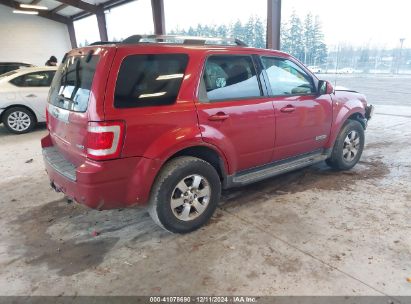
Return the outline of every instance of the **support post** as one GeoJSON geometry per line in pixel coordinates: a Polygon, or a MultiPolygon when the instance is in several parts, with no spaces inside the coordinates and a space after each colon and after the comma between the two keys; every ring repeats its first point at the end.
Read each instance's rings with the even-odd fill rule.
{"type": "Polygon", "coordinates": [[[165,28],[165,20],[164,5],[164,1],[162,0],[151,0],[154,29],[154,33],[157,35],[164,35],[166,31],[165,28]]]}
{"type": "Polygon", "coordinates": [[[72,48],[77,48],[77,44],[75,32],[73,21],[71,21],[67,23],[67,26],[70,39],[72,48]]]}
{"type": "Polygon", "coordinates": [[[267,48],[271,49],[280,50],[280,41],[281,19],[281,0],[267,0],[267,48]]]}
{"type": "Polygon", "coordinates": [[[101,42],[102,41],[108,41],[108,37],[107,30],[106,20],[103,6],[100,6],[98,11],[96,14],[97,21],[99,32],[101,42]]]}

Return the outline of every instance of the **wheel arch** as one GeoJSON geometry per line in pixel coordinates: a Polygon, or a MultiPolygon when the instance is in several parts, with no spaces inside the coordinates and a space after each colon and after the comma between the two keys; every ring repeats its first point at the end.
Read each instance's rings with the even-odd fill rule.
{"type": "Polygon", "coordinates": [[[223,184],[226,179],[228,170],[227,163],[224,156],[220,152],[213,148],[208,146],[202,145],[193,146],[187,147],[176,152],[166,159],[163,163],[162,167],[169,161],[177,157],[184,156],[189,156],[196,157],[205,161],[211,164],[216,170],[223,184]]]}
{"type": "Polygon", "coordinates": [[[344,125],[347,120],[354,120],[359,121],[365,130],[367,126],[367,120],[362,113],[358,112],[356,112],[347,117],[346,119],[343,123],[342,125],[344,125]]]}
{"type": "Polygon", "coordinates": [[[355,108],[345,112],[343,111],[339,112],[335,119],[334,120],[331,130],[331,132],[329,140],[325,148],[329,149],[329,148],[333,149],[334,143],[337,137],[344,125],[348,120],[354,120],[360,122],[360,123],[364,129],[365,129],[367,125],[367,121],[364,116],[364,110],[361,108],[355,108]]]}

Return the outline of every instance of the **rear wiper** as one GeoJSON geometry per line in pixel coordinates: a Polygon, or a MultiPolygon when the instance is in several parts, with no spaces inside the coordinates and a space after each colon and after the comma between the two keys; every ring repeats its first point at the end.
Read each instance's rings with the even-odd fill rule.
{"type": "Polygon", "coordinates": [[[56,96],[58,97],[60,102],[67,101],[68,101],[76,105],[78,104],[78,101],[75,100],[64,96],[63,94],[60,94],[56,96]]]}
{"type": "Polygon", "coordinates": [[[60,101],[70,100],[70,99],[66,97],[62,94],[58,94],[60,95],[57,95],[57,97],[59,100],[60,101]]]}
{"type": "Polygon", "coordinates": [[[76,79],[75,80],[75,86],[70,97],[70,98],[74,103],[74,97],[75,97],[77,93],[80,88],[81,81],[80,76],[80,60],[82,59],[78,59],[76,63],[75,70],[76,79]]]}

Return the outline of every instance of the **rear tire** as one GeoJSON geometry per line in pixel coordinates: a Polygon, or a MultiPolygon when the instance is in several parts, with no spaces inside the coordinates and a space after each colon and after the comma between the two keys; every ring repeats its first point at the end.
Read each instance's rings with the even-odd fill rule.
{"type": "Polygon", "coordinates": [[[149,211],[150,215],[155,222],[164,229],[174,233],[187,233],[196,230],[205,224],[210,218],[214,212],[219,202],[221,190],[221,184],[219,176],[214,167],[208,163],[198,158],[184,156],[173,159],[166,164],[158,176],[153,186],[149,206],[149,211]]]}
{"type": "Polygon", "coordinates": [[[36,123],[36,119],[34,114],[29,110],[23,107],[14,107],[5,111],[3,118],[3,122],[7,129],[12,133],[17,134],[21,134],[29,132],[33,129],[36,123]]]}
{"type": "Polygon", "coordinates": [[[365,138],[364,133],[364,129],[360,122],[353,120],[347,120],[343,126],[334,144],[331,157],[325,161],[329,166],[337,170],[348,170],[355,166],[359,160],[362,154],[364,146],[365,138]]]}

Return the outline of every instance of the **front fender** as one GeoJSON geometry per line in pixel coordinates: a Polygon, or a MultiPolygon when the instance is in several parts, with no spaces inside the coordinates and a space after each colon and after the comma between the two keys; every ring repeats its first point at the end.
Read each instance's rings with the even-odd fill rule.
{"type": "Polygon", "coordinates": [[[337,137],[342,127],[347,120],[353,115],[358,114],[365,118],[365,106],[361,100],[360,96],[350,96],[353,95],[361,95],[345,92],[341,94],[336,93],[336,95],[333,99],[333,121],[330,134],[329,140],[325,148],[332,148],[337,137]]]}

